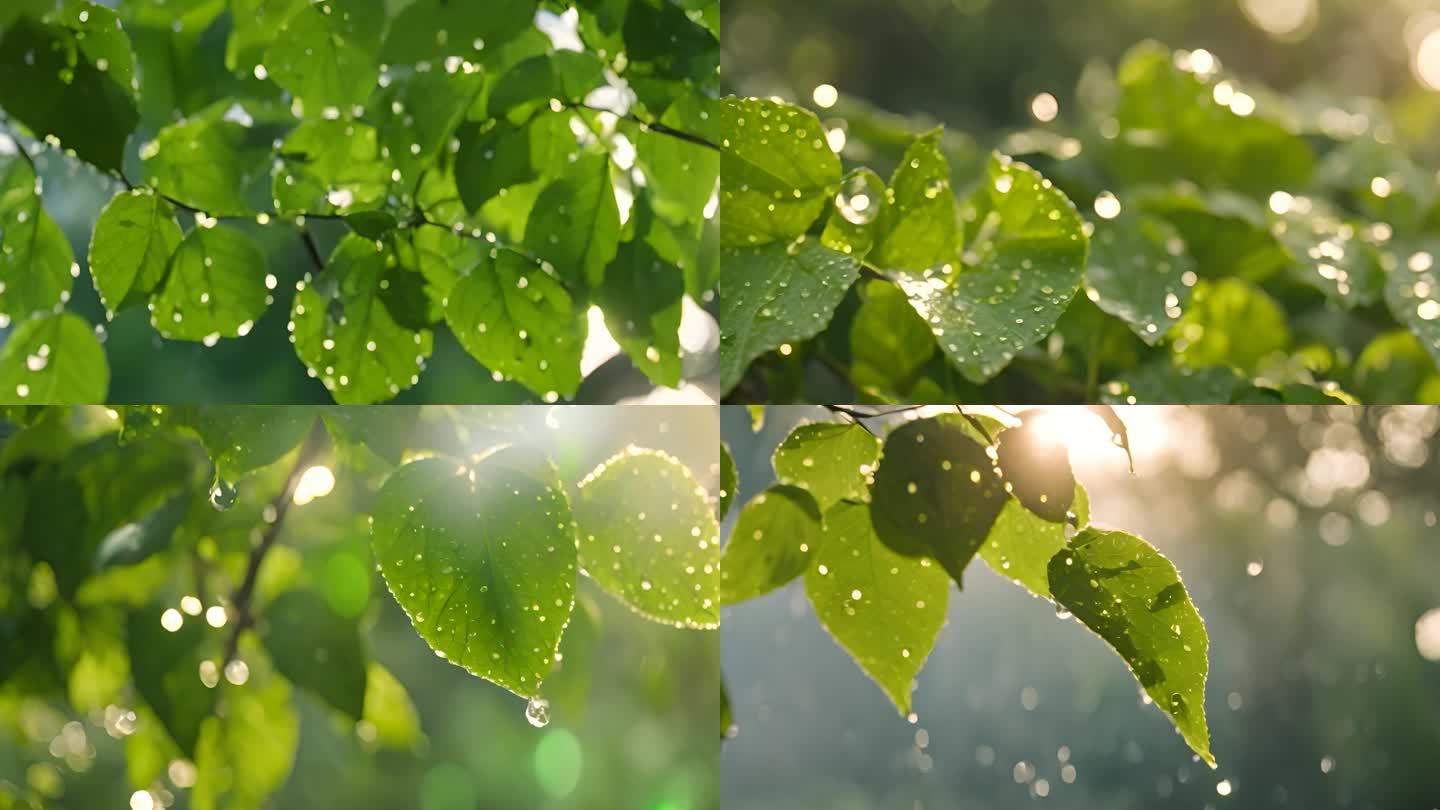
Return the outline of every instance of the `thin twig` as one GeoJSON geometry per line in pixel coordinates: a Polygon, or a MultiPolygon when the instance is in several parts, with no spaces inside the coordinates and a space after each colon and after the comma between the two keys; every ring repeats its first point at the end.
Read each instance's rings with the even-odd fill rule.
{"type": "Polygon", "coordinates": [[[302,225],[297,228],[298,232],[310,257],[318,270],[324,271],[325,266],[325,262],[313,235],[309,228],[302,225]]]}
{"type": "Polygon", "coordinates": [[[985,439],[987,444],[993,445],[996,442],[980,420],[973,415],[968,413],[959,405],[955,405],[956,411],[985,439]]]}
{"type": "Polygon", "coordinates": [[[227,609],[233,621],[233,629],[226,646],[224,664],[236,659],[241,634],[255,625],[255,619],[251,606],[251,602],[261,566],[267,554],[278,538],[301,477],[325,443],[326,433],[321,422],[317,419],[299,452],[283,490],[271,501],[269,507],[274,512],[274,517],[250,555],[243,580],[232,596],[227,609]]]}

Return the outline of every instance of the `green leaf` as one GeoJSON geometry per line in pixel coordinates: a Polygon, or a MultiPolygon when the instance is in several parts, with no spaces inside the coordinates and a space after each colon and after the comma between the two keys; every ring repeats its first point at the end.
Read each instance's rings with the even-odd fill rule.
{"type": "MultiPolygon", "coordinates": [[[[648,128],[642,128],[633,136],[636,150],[636,166],[641,169],[646,179],[646,191],[658,214],[670,222],[698,222],[719,181],[721,157],[719,153],[674,136],[648,128]]],[[[707,138],[715,128],[719,113],[718,102],[694,93],[685,93],[661,116],[660,123],[675,130],[707,138]]]]}
{"type": "Polygon", "coordinates": [[[264,608],[261,639],[277,670],[295,685],[313,692],[335,708],[356,720],[361,719],[367,688],[367,659],[356,623],[337,614],[323,595],[314,590],[293,590],[281,595],[264,608]]]}
{"type": "Polygon", "coordinates": [[[646,618],[680,627],[715,629],[720,622],[719,571],[720,553],[719,528],[705,491],[681,462],[661,452],[634,447],[603,462],[581,482],[576,511],[582,566],[600,586],[646,618]]]}
{"type": "Polygon", "coordinates": [[[1124,532],[1084,529],[1049,564],[1050,587],[1058,603],[1108,643],[1125,660],[1148,695],[1171,718],[1189,746],[1213,768],[1205,711],[1205,686],[1208,673],[1208,634],[1173,564],[1144,540],[1124,532]]]}
{"type": "Polygon", "coordinates": [[[382,118],[379,124],[384,157],[412,188],[423,180],[423,171],[433,167],[442,154],[449,156],[447,148],[455,133],[456,128],[485,86],[485,76],[477,65],[453,57],[431,70],[417,70],[395,74],[370,106],[389,110],[390,114],[382,118]]]}
{"type": "Polygon", "coordinates": [[[1004,369],[1020,351],[1051,333],[1079,287],[1089,248],[1082,221],[1069,199],[1032,168],[997,155],[993,157],[981,186],[961,212],[967,226],[962,268],[946,265],[922,272],[900,271],[894,274],[915,309],[929,325],[941,349],[968,380],[983,384],[1004,369]]]}
{"type": "Polygon", "coordinates": [[[363,723],[368,723],[368,729],[373,730],[373,742],[383,748],[398,751],[416,751],[423,740],[418,713],[404,685],[379,662],[369,661],[366,668],[363,723]]]}
{"type": "Polygon", "coordinates": [[[730,539],[724,550],[720,566],[720,587],[721,605],[728,606],[762,596],[782,587],[804,573],[822,537],[822,514],[811,494],[803,489],[791,486],[774,486],[757,495],[741,510],[730,539]]]}
{"type": "Polygon", "coordinates": [[[532,450],[517,447],[498,450],[472,466],[440,457],[408,463],[392,474],[376,496],[372,534],[374,552],[390,590],[424,640],[444,658],[521,696],[535,696],[551,667],[575,598],[576,546],[571,510],[548,461],[532,450]]]}
{"type": "Polygon", "coordinates": [[[1368,230],[1363,225],[1344,220],[1319,201],[1306,200],[1305,211],[1290,209],[1272,224],[1272,230],[1294,261],[1290,269],[1291,275],[1348,308],[1372,305],[1382,297],[1386,279],[1380,252],[1368,237],[1368,230]]]}
{"type": "Polygon", "coordinates": [[[65,313],[27,320],[14,329],[0,351],[0,403],[23,404],[87,404],[104,402],[109,388],[109,368],[104,351],[89,324],[74,314],[65,313]]]}
{"type": "Polygon", "coordinates": [[[961,585],[963,572],[984,541],[1009,497],[986,449],[970,436],[968,424],[961,417],[949,415],[909,422],[890,433],[885,442],[882,460],[875,473],[871,496],[871,513],[876,535],[893,550],[906,557],[929,557],[937,560],[956,582],[961,585]]]}
{"type": "Polygon", "coordinates": [[[259,408],[240,406],[177,406],[166,408],[155,406],[177,424],[190,430],[198,437],[213,461],[217,478],[231,483],[247,473],[272,464],[300,445],[313,426],[316,414],[313,408],[302,406],[286,406],[259,408]]]}
{"type": "Polygon", "coordinates": [[[821,624],[834,639],[889,696],[902,716],[910,714],[913,685],[945,623],[950,576],[928,558],[915,559],[895,553],[877,538],[872,525],[869,506],[845,500],[826,511],[824,537],[805,573],[805,588],[821,624]]]}
{"type": "Polygon", "coordinates": [[[858,390],[868,395],[902,401],[912,385],[912,378],[924,369],[937,352],[936,340],[927,324],[911,306],[907,297],[893,283],[873,278],[859,285],[861,303],[851,322],[849,339],[850,359],[849,380],[858,390]]]}
{"type": "Polygon", "coordinates": [[[250,139],[250,132],[240,122],[223,117],[223,112],[213,108],[207,112],[176,123],[161,130],[155,140],[142,146],[140,152],[147,178],[161,193],[214,216],[247,216],[253,211],[244,194],[248,181],[263,167],[265,159],[250,139]]]}
{"type": "Polygon", "coordinates": [[[189,232],[172,255],[165,279],[151,300],[151,324],[166,339],[197,341],[212,345],[223,337],[241,337],[247,335],[272,301],[271,291],[275,285],[275,278],[268,273],[265,255],[257,243],[242,231],[223,225],[212,227],[196,227],[189,232]]]}
{"type": "Polygon", "coordinates": [[[490,117],[507,119],[514,124],[522,124],[538,110],[549,105],[554,98],[569,106],[581,105],[590,91],[605,84],[605,65],[597,55],[584,51],[559,50],[526,59],[502,74],[490,91],[487,110],[490,117]]]}
{"type": "Polygon", "coordinates": [[[127,626],[127,648],[135,689],[151,708],[181,751],[189,757],[194,757],[204,721],[213,713],[216,694],[200,680],[200,663],[206,659],[200,648],[207,638],[206,624],[197,618],[184,619],[181,627],[173,633],[161,625],[161,617],[167,608],[164,604],[154,604],[129,614],[127,626]]]}
{"type": "Polygon", "coordinates": [[[151,189],[137,189],[116,195],[100,214],[96,222],[88,254],[91,274],[103,305],[112,313],[142,300],[164,281],[171,257],[183,239],[175,219],[174,208],[151,189]]]}
{"type": "MultiPolygon", "coordinates": [[[[227,41],[225,63],[229,70],[252,75],[256,66],[263,62],[267,50],[290,18],[308,5],[308,0],[228,0],[231,13],[232,27],[227,41]]],[[[267,70],[258,75],[269,75],[267,70]]]]}
{"type": "Polygon", "coordinates": [[[1241,381],[1235,371],[1227,367],[1215,367],[1194,369],[1177,367],[1165,360],[1133,369],[1108,386],[1105,399],[1116,404],[1228,404],[1241,381]]]}
{"type": "Polygon", "coordinates": [[[433,333],[427,329],[413,330],[398,323],[380,299],[384,275],[398,263],[392,247],[350,234],[337,245],[326,264],[325,271],[300,285],[291,310],[292,334],[297,355],[340,404],[368,404],[387,400],[415,384],[433,348],[433,333]]]}
{"type": "Polygon", "coordinates": [[[631,0],[623,27],[623,33],[626,55],[638,73],[650,73],[675,79],[686,79],[698,83],[714,78],[719,68],[719,49],[715,37],[682,9],[680,5],[662,0],[631,0]]]}
{"type": "Polygon", "coordinates": [[[830,150],[820,120],[806,109],[769,100],[727,98],[722,101],[721,116],[722,145],[721,168],[721,247],[752,247],[776,241],[788,241],[805,233],[822,212],[842,174],[839,158],[830,150]]]}
{"type": "MultiPolygon", "coordinates": [[[[1016,582],[1038,597],[1052,599],[1049,577],[1049,563],[1054,556],[1066,547],[1069,523],[1049,521],[1034,513],[1017,500],[1009,500],[1001,511],[979,552],[980,556],[995,572],[1016,582]]],[[[1075,525],[1085,527],[1090,521],[1088,494],[1077,482],[1074,489],[1072,509],[1076,517],[1075,525]]]]}
{"type": "Polygon", "coordinates": [[[880,455],[881,441],[858,423],[823,422],[801,425],[795,428],[776,449],[773,456],[773,464],[778,482],[796,486],[808,491],[823,514],[841,500],[869,501],[869,481],[880,455]]]}
{"type": "Polygon", "coordinates": [[[69,299],[73,278],[78,273],[71,247],[63,232],[42,206],[40,184],[30,163],[19,157],[5,154],[5,142],[0,141],[0,255],[0,319],[0,324],[23,320],[33,314],[55,312],[69,299]]]}
{"type": "Polygon", "coordinates": [[[317,117],[331,110],[348,112],[351,107],[363,104],[376,84],[378,69],[375,55],[378,51],[385,18],[383,0],[329,0],[304,7],[288,17],[265,53],[264,61],[271,79],[294,96],[305,116],[317,117]]]}
{"type": "Polygon", "coordinates": [[[177,529],[189,511],[191,495],[188,491],[171,497],[160,506],[138,520],[121,525],[107,534],[101,541],[95,556],[95,570],[100,571],[113,567],[132,565],[168,548],[177,529]]]}
{"type": "Polygon", "coordinates": [[[859,276],[859,263],[852,257],[822,247],[818,242],[807,241],[789,246],[776,244],[758,248],[726,249],[723,254],[724,273],[720,281],[721,367],[721,389],[726,393],[735,387],[752,360],[787,343],[811,339],[825,330],[844,295],[859,276]]]}
{"type": "Polygon", "coordinates": [[[461,270],[466,273],[450,291],[445,320],[465,350],[499,376],[519,381],[549,401],[574,395],[581,381],[580,362],[589,326],[583,311],[556,278],[523,255],[507,249],[495,248],[475,256],[473,266],[461,270]]]}
{"type": "Polygon", "coordinates": [[[957,240],[957,216],[955,199],[951,191],[949,165],[940,148],[942,130],[937,129],[921,136],[908,148],[892,178],[888,203],[880,213],[876,244],[867,259],[872,265],[887,269],[923,270],[955,260],[957,240]]]}
{"type": "Polygon", "coordinates": [[[1189,303],[1196,278],[1197,263],[1186,253],[1184,241],[1171,225],[1155,217],[1126,212],[1116,219],[1096,221],[1090,241],[1091,251],[1086,276],[1087,294],[1100,309],[1124,321],[1146,344],[1155,345],[1162,341],[1189,303]]]}
{"type": "Polygon", "coordinates": [[[1434,361],[1440,364],[1440,268],[1436,267],[1436,256],[1440,256],[1440,249],[1433,250],[1427,248],[1410,252],[1402,251],[1395,257],[1397,266],[1389,272],[1385,287],[1385,299],[1391,313],[1416,336],[1434,361]]]}
{"type": "Polygon", "coordinates": [[[485,129],[475,126],[463,126],[457,136],[460,144],[454,168],[459,193],[467,209],[472,212],[510,187],[533,181],[539,177],[536,164],[532,163],[533,135],[541,128],[534,125],[519,127],[500,120],[485,129]]]}
{"type": "Polygon", "coordinates": [[[1036,424],[1047,416],[1042,412],[1027,411],[1021,414],[1022,424],[1001,433],[996,445],[996,463],[1015,497],[1028,509],[1046,521],[1061,523],[1066,521],[1072,503],[1076,484],[1066,445],[1049,437],[1036,424]]]}
{"type": "Polygon", "coordinates": [[[282,680],[276,679],[262,685],[250,684],[240,687],[225,687],[219,715],[207,719],[195,757],[196,779],[190,806],[195,810],[254,810],[265,806],[271,795],[286,783],[295,762],[300,738],[299,719],[292,704],[291,687],[282,680]]]}
{"type": "Polygon", "coordinates": [[[274,174],[273,194],[277,213],[287,217],[297,214],[327,215],[378,208],[385,203],[391,180],[389,163],[381,157],[377,130],[367,124],[344,120],[314,120],[301,123],[286,139],[276,152],[280,162],[274,174]]]}
{"type": "Polygon", "coordinates": [[[633,363],[657,385],[676,387],[682,376],[682,357],[679,337],[685,282],[680,269],[664,261],[647,242],[633,240],[621,244],[615,259],[606,270],[604,281],[596,294],[596,302],[604,311],[607,328],[633,363]]]}
{"type": "Polygon", "coordinates": [[[529,253],[553,263],[560,279],[573,289],[598,289],[603,282],[606,268],[616,257],[620,231],[619,213],[611,182],[609,157],[602,155],[592,155],[577,159],[562,177],[544,189],[536,203],[525,230],[524,244],[529,253]]]}
{"type": "Polygon", "coordinates": [[[386,64],[402,64],[432,60],[438,62],[451,55],[481,60],[533,24],[536,0],[491,0],[483,4],[459,4],[444,0],[418,0],[404,7],[391,23],[381,54],[386,64]]]}
{"type": "Polygon", "coordinates": [[[19,17],[0,37],[0,107],[42,138],[54,136],[62,146],[103,171],[114,172],[122,170],[127,139],[140,120],[131,84],[133,57],[114,14],[109,9],[85,4],[86,9],[73,8],[61,17],[62,24],[41,23],[26,16],[19,17]],[[92,9],[93,20],[83,24],[75,14],[92,9]]]}
{"type": "Polygon", "coordinates": [[[1286,314],[1279,304],[1262,290],[1242,280],[1231,278],[1197,284],[1192,303],[1175,329],[1174,355],[1182,364],[1195,368],[1224,365],[1252,375],[1258,373],[1270,357],[1284,351],[1290,345],[1290,333],[1286,314]]]}
{"type": "Polygon", "coordinates": [[[720,465],[720,519],[724,520],[737,492],[739,482],[737,469],[733,458],[727,446],[723,442],[720,447],[721,458],[720,465]]]}

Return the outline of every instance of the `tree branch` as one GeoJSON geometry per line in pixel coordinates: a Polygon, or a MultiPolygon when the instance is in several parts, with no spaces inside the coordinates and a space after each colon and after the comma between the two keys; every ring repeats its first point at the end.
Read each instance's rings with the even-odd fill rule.
{"type": "Polygon", "coordinates": [[[226,646],[224,665],[236,659],[241,634],[255,625],[251,602],[260,569],[265,557],[278,538],[301,477],[325,443],[326,433],[322,422],[317,419],[299,452],[283,490],[268,504],[274,515],[260,541],[251,552],[243,580],[232,596],[227,609],[233,622],[232,631],[226,646]]]}

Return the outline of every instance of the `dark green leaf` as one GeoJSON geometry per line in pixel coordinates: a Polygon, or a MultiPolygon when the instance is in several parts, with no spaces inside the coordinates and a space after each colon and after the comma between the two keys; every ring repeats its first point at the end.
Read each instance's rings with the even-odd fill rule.
{"type": "Polygon", "coordinates": [[[6,29],[0,41],[0,107],[42,137],[54,136],[62,146],[104,171],[121,171],[126,143],[139,121],[132,85],[133,55],[112,11],[86,3],[84,10],[74,6],[60,18],[61,24],[47,24],[22,16],[6,29]],[[85,23],[77,15],[91,9],[85,23]]]}
{"type": "Polygon", "coordinates": [[[139,520],[125,524],[109,532],[101,541],[95,556],[95,570],[103,570],[111,567],[132,565],[168,548],[176,530],[188,512],[191,501],[191,493],[183,492],[170,498],[163,504],[139,520]]]}
{"type": "Polygon", "coordinates": [[[217,477],[224,481],[233,482],[247,473],[272,464],[300,445],[313,426],[316,415],[315,409],[302,406],[269,407],[261,408],[234,406],[179,406],[167,410],[173,420],[191,430],[198,436],[213,461],[217,477]]]}
{"type": "Polygon", "coordinates": [[[535,696],[554,662],[554,655],[574,605],[576,566],[575,529],[564,493],[557,487],[553,467],[536,452],[522,448],[505,448],[472,466],[439,457],[409,463],[392,474],[376,497],[372,539],[377,560],[394,597],[407,612],[418,633],[444,658],[523,697],[535,696]]]}
{"type": "Polygon", "coordinates": [[[1148,695],[1172,720],[1192,750],[1214,768],[1205,713],[1205,686],[1208,673],[1208,635],[1203,621],[1197,612],[1174,566],[1159,551],[1138,537],[1123,532],[1084,529],[1049,564],[1049,585],[1058,603],[1108,643],[1125,660],[1148,695]]]}
{"type": "Polygon", "coordinates": [[[454,55],[474,59],[483,59],[533,23],[536,7],[536,0],[487,0],[485,4],[456,3],[445,0],[418,0],[406,6],[394,19],[386,36],[381,60],[392,65],[425,61],[442,61],[443,57],[454,55]]]}
{"type": "Polygon", "coordinates": [[[905,557],[932,557],[961,585],[964,570],[981,546],[1009,497],[986,449],[969,435],[970,428],[961,417],[949,415],[910,422],[896,429],[886,438],[882,460],[874,476],[871,512],[876,534],[887,546],[905,557]]]}
{"type": "MultiPolygon", "coordinates": [[[[226,68],[245,74],[255,73],[256,66],[262,64],[267,50],[292,16],[308,5],[307,0],[228,0],[231,12],[232,28],[227,42],[226,55],[226,68]]],[[[257,74],[268,75],[268,69],[257,74]]]]}
{"type": "Polygon", "coordinates": [[[949,165],[940,148],[941,130],[935,130],[917,139],[907,150],[891,180],[887,204],[879,214],[876,243],[868,258],[869,263],[885,269],[923,270],[955,260],[957,245],[957,216],[955,199],[951,191],[949,165]]]}
{"type": "Polygon", "coordinates": [[[335,708],[356,720],[361,719],[367,687],[366,657],[356,623],[337,614],[323,595],[314,590],[296,590],[284,593],[264,608],[261,639],[277,670],[294,684],[313,692],[335,708]]]}
{"type": "Polygon", "coordinates": [[[720,519],[724,520],[736,495],[739,481],[737,469],[733,458],[727,446],[722,443],[720,447],[721,456],[720,465],[720,519]]]}
{"type": "Polygon", "coordinates": [[[1165,337],[1189,303],[1196,276],[1196,263],[1185,251],[1185,242],[1171,225],[1154,217],[1127,213],[1118,219],[1096,221],[1090,242],[1091,251],[1086,280],[1090,299],[1104,311],[1123,320],[1137,336],[1150,345],[1156,345],[1165,337]]]}
{"type": "Polygon", "coordinates": [[[142,147],[140,151],[147,177],[160,192],[214,216],[246,216],[252,212],[243,190],[264,164],[264,159],[250,140],[250,134],[245,126],[214,109],[162,129],[154,141],[142,147]]]}
{"type": "Polygon", "coordinates": [[[216,694],[201,681],[200,664],[207,659],[201,648],[207,637],[206,624],[197,618],[186,619],[178,611],[161,604],[154,604],[130,614],[127,627],[128,650],[135,689],[155,713],[181,751],[191,757],[195,756],[203,722],[213,713],[216,694]],[[168,609],[184,623],[172,633],[161,624],[161,616],[168,609]]]}
{"type": "Polygon", "coordinates": [[[647,242],[635,240],[621,244],[615,259],[606,269],[604,281],[596,296],[596,302],[604,311],[608,330],[635,365],[657,385],[677,387],[683,370],[679,333],[685,289],[684,278],[679,268],[663,261],[647,242]]]}
{"type": "Polygon", "coordinates": [[[352,106],[363,104],[376,84],[378,65],[376,59],[385,18],[383,0],[329,0],[301,8],[288,17],[265,52],[264,61],[270,78],[293,95],[304,116],[313,117],[349,111],[352,106]]]}
{"type": "Polygon", "coordinates": [[[488,102],[489,117],[508,119],[511,124],[521,124],[542,108],[550,105],[552,98],[570,106],[581,105],[588,94],[605,83],[605,64],[592,52],[559,50],[552,53],[532,57],[516,65],[501,75],[490,92],[488,102]]]}
{"type": "Polygon", "coordinates": [[[273,194],[276,210],[280,215],[313,214],[329,215],[378,208],[384,203],[390,186],[390,168],[382,157],[376,130],[367,124],[345,120],[314,120],[304,122],[291,133],[277,151],[280,162],[274,174],[273,194]]]}
{"type": "Polygon", "coordinates": [[[1048,522],[1064,523],[1070,510],[1076,485],[1066,445],[1062,442],[1052,438],[1037,424],[1047,416],[1042,412],[1027,411],[1021,415],[1022,425],[1003,432],[998,438],[995,461],[1015,497],[1028,509],[1048,522]]]}
{"type": "Polygon", "coordinates": [[[40,184],[30,163],[19,157],[4,152],[5,141],[0,141],[0,253],[0,325],[22,320],[34,314],[53,312],[69,299],[73,278],[79,272],[70,245],[63,232],[42,206],[40,184]]]}

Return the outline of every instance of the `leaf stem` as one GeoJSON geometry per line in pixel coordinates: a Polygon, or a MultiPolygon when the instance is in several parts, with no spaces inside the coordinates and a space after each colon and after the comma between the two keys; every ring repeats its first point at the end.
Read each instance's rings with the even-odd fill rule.
{"type": "Polygon", "coordinates": [[[296,458],[284,488],[269,504],[269,509],[273,510],[274,518],[269,524],[259,542],[251,552],[242,582],[232,595],[228,608],[233,621],[233,628],[227,643],[223,663],[227,664],[236,658],[240,637],[244,631],[254,626],[255,620],[251,604],[261,564],[278,537],[302,475],[325,444],[326,432],[321,421],[317,418],[296,458]]]}

